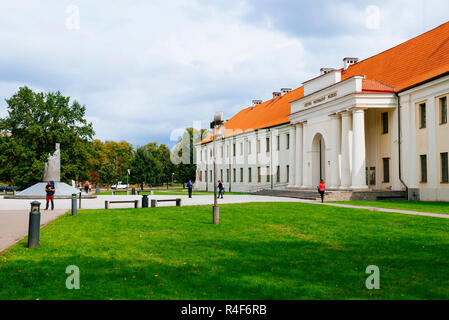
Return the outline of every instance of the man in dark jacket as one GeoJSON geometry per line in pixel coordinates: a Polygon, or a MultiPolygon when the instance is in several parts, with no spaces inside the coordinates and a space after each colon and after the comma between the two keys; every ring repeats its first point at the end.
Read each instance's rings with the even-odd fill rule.
{"type": "Polygon", "coordinates": [[[189,180],[186,186],[187,186],[188,190],[189,199],[190,198],[192,198],[192,195],[193,185],[191,181],[192,180],[189,180]]]}
{"type": "Polygon", "coordinates": [[[45,188],[46,196],[46,209],[44,210],[48,210],[49,206],[49,202],[51,199],[51,210],[54,210],[54,197],[55,189],[54,184],[53,186],[51,182],[48,182],[45,188]]]}
{"type": "Polygon", "coordinates": [[[223,181],[220,181],[219,179],[218,183],[219,181],[218,185],[219,193],[218,198],[219,198],[223,199],[224,191],[225,187],[224,189],[223,181]]]}

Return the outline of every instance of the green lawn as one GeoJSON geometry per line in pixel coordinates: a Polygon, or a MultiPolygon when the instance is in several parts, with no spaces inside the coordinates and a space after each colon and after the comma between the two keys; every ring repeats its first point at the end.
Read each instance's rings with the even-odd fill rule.
{"type": "Polygon", "coordinates": [[[384,208],[390,208],[394,209],[415,211],[424,212],[440,213],[445,214],[449,214],[449,202],[432,202],[410,201],[330,201],[328,202],[362,206],[368,206],[384,208]]]}
{"type": "Polygon", "coordinates": [[[251,203],[253,204],[221,205],[221,225],[212,225],[212,206],[150,208],[146,209],[80,210],[78,216],[65,215],[45,227],[41,233],[41,248],[27,250],[25,239],[0,255],[0,299],[449,299],[449,219],[415,216],[297,203],[251,203]],[[81,290],[69,290],[65,288],[66,275],[65,270],[69,264],[80,267],[81,290]],[[380,290],[366,290],[365,285],[367,265],[377,265],[380,269],[380,290]]]}
{"type": "MultiPolygon", "coordinates": [[[[160,189],[158,190],[154,190],[154,195],[188,195],[188,193],[187,189],[170,190],[170,189],[166,190],[160,189]]],[[[212,192],[198,191],[193,191],[192,195],[213,195],[213,190],[212,192]]],[[[248,194],[250,193],[230,192],[232,193],[227,192],[227,194],[225,191],[225,194],[232,195],[243,195],[248,194]]],[[[98,194],[101,195],[112,195],[112,191],[102,191],[98,194]]],[[[114,194],[118,195],[126,195],[126,191],[119,191],[114,194]]],[[[149,194],[149,192],[144,192],[141,194],[149,194]]],[[[131,194],[131,190],[130,189],[129,194],[131,194]]]]}

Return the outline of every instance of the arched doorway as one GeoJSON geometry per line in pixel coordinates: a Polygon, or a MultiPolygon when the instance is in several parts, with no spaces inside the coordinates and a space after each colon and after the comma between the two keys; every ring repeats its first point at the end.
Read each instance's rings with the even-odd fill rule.
{"type": "Polygon", "coordinates": [[[325,179],[326,175],[325,164],[326,164],[325,153],[326,148],[325,147],[325,142],[323,136],[318,132],[313,139],[312,144],[312,162],[311,166],[312,168],[312,184],[314,187],[318,185],[321,179],[325,179]]]}

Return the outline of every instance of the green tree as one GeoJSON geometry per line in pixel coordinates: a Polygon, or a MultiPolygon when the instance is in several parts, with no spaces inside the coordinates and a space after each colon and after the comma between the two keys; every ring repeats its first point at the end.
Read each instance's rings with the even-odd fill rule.
{"type": "Polygon", "coordinates": [[[110,190],[109,189],[112,184],[117,183],[117,181],[118,177],[117,172],[114,166],[111,162],[108,161],[103,164],[102,165],[99,171],[99,182],[107,185],[107,190],[110,190]]]}
{"type": "Polygon", "coordinates": [[[172,162],[175,162],[176,165],[175,174],[177,180],[183,183],[187,182],[189,180],[195,181],[196,175],[196,156],[194,152],[195,148],[193,147],[202,140],[206,138],[208,131],[205,129],[197,130],[193,128],[186,128],[185,132],[172,151],[172,162]]]}
{"type": "Polygon", "coordinates": [[[68,182],[72,179],[80,180],[88,178],[88,159],[91,148],[91,143],[94,132],[92,125],[85,118],[85,106],[80,104],[76,101],[70,102],[70,97],[64,97],[59,91],[54,93],[37,93],[25,86],[20,88],[10,99],[6,99],[8,115],[4,118],[0,118],[0,180],[6,180],[22,188],[27,187],[37,182],[42,181],[44,164],[47,160],[49,154],[53,154],[56,142],[61,144],[61,180],[68,182]]]}

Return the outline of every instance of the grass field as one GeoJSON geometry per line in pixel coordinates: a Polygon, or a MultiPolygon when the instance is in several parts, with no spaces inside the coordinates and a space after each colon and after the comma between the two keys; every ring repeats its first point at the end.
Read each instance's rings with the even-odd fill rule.
{"type": "Polygon", "coordinates": [[[432,202],[410,201],[330,201],[328,202],[362,206],[370,206],[374,207],[387,208],[412,211],[427,212],[449,214],[449,202],[432,202]]]}
{"type": "Polygon", "coordinates": [[[445,219],[387,213],[296,203],[252,203],[220,206],[221,225],[212,225],[211,206],[167,207],[143,209],[80,210],[76,218],[66,214],[41,230],[41,248],[27,250],[25,239],[0,255],[0,299],[449,299],[449,221],[445,219]],[[80,270],[81,290],[68,290],[65,286],[66,277],[65,270],[68,265],[77,265],[80,270]],[[380,269],[380,290],[366,290],[366,267],[370,265],[377,265],[380,269]]]}

